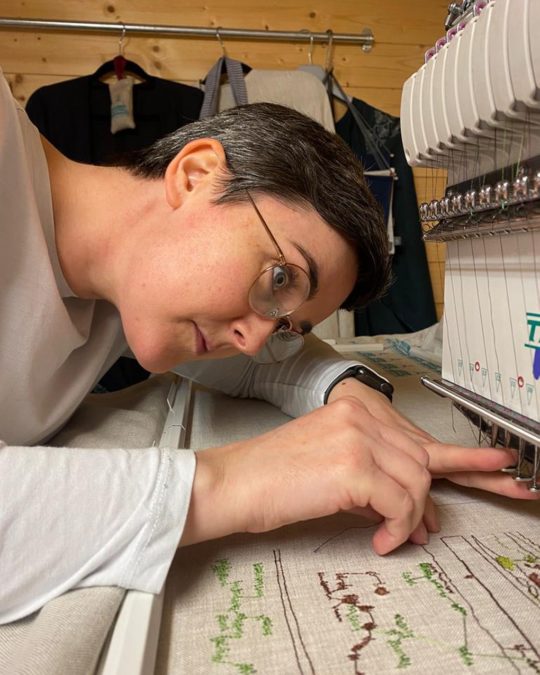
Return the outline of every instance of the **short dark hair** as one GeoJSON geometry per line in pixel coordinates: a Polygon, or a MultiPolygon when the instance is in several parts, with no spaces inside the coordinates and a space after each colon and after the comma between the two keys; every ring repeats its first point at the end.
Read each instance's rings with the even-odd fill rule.
{"type": "Polygon", "coordinates": [[[224,175],[217,203],[246,201],[246,189],[253,194],[264,194],[292,203],[309,205],[353,247],[359,262],[355,287],[342,306],[347,309],[364,305],[382,295],[389,281],[390,265],[387,233],[380,208],[365,182],[361,164],[346,144],[336,135],[329,132],[314,120],[290,108],[270,103],[255,103],[229,109],[211,117],[191,123],[169,134],[149,147],[136,152],[122,160],[122,165],[138,176],[155,179],[163,177],[169,163],[186,144],[195,139],[210,138],[218,140],[224,148],[228,170],[224,175]]]}

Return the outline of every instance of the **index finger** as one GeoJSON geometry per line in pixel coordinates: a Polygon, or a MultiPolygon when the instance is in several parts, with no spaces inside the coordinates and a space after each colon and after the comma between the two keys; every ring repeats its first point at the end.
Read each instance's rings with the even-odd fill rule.
{"type": "Polygon", "coordinates": [[[455,445],[439,443],[429,443],[424,446],[430,457],[429,467],[432,474],[443,475],[454,472],[473,471],[487,472],[496,471],[515,464],[516,458],[516,452],[506,448],[476,447],[466,447],[455,445]]]}
{"type": "MultiPolygon", "coordinates": [[[[373,537],[372,542],[375,552],[381,555],[388,553],[405,542],[418,525],[418,520],[415,516],[415,501],[409,492],[392,478],[381,472],[374,481],[376,488],[369,499],[369,506],[382,516],[384,520],[379,526],[373,537]]],[[[426,488],[424,498],[420,500],[424,505],[429,493],[426,488]]]]}

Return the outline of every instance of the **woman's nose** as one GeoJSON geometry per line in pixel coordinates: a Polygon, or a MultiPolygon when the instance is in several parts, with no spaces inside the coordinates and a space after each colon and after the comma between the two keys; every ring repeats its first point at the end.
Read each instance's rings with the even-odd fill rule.
{"type": "Polygon", "coordinates": [[[233,333],[233,338],[234,346],[240,351],[249,355],[255,355],[261,350],[269,336],[275,331],[275,321],[264,318],[253,312],[248,315],[232,322],[231,329],[233,333]]]}

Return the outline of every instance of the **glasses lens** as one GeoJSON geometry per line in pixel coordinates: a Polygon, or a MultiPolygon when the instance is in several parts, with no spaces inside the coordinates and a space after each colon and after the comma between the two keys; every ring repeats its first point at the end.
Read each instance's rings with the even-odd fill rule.
{"type": "Polygon", "coordinates": [[[287,263],[282,265],[277,264],[263,271],[256,280],[250,289],[249,300],[251,306],[258,314],[270,318],[277,318],[286,316],[294,312],[308,298],[310,291],[310,283],[309,278],[305,271],[299,266],[287,263]]]}
{"type": "Polygon", "coordinates": [[[293,331],[284,330],[280,330],[269,337],[264,346],[253,358],[257,363],[265,364],[278,363],[299,352],[303,345],[304,340],[302,335],[293,331]]]}

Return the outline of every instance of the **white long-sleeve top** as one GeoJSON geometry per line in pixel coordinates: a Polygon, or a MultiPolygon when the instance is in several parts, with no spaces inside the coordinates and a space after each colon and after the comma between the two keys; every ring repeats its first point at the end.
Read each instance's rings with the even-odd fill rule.
{"type": "MultiPolygon", "coordinates": [[[[195,467],[194,452],[151,448],[145,450],[57,448],[41,445],[65,424],[89,391],[127,347],[117,309],[105,301],[87,301],[75,296],[63,277],[55,246],[54,225],[48,169],[38,132],[13,98],[0,70],[0,439],[4,439],[0,447],[0,623],[16,620],[40,608],[45,602],[72,588],[96,585],[113,585],[156,593],[161,589],[180,538],[188,510],[195,467]]],[[[342,360],[331,348],[311,336],[302,353],[285,363],[264,367],[243,356],[219,361],[185,364],[176,371],[234,396],[257,397],[273,403],[294,417],[321,406],[330,383],[354,362],[342,360]]]]}

